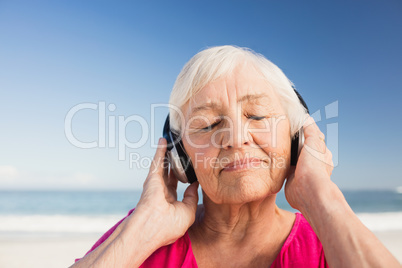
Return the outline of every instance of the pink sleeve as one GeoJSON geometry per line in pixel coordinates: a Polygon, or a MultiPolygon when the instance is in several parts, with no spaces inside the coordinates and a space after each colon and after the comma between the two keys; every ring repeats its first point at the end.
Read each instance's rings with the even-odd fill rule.
{"type": "MultiPolygon", "coordinates": [[[[85,256],[94,250],[105,241],[126,218],[136,209],[134,208],[128,212],[127,216],[126,216],[118,222],[112,227],[104,234],[100,237],[100,238],[92,247],[84,256],[85,256]]],[[[76,262],[82,258],[77,258],[79,259],[75,259],[75,263],[76,262]]]]}

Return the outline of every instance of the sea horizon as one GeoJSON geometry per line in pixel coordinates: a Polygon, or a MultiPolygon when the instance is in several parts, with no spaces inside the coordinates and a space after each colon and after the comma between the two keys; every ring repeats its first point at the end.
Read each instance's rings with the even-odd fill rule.
{"type": "MultiPolygon", "coordinates": [[[[141,190],[124,190],[87,191],[79,190],[0,190],[0,236],[33,236],[85,234],[102,234],[115,224],[119,220],[126,216],[129,210],[135,207],[141,195],[141,190]]],[[[364,224],[372,231],[402,231],[402,194],[396,190],[341,190],[353,210],[364,224]]],[[[296,212],[287,202],[282,189],[277,196],[277,206],[283,209],[296,212]]],[[[183,191],[179,189],[178,194],[179,200],[183,194],[183,191]]]]}

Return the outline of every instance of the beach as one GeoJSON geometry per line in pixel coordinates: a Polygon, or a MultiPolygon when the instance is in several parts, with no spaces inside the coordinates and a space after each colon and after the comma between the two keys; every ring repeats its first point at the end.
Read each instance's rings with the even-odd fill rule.
{"type": "Polygon", "coordinates": [[[380,232],[374,232],[377,237],[387,248],[398,260],[402,265],[402,231],[382,231],[380,232]]]}
{"type": "MultiPolygon", "coordinates": [[[[99,237],[99,235],[94,235],[83,234],[79,235],[69,235],[41,237],[24,237],[0,236],[0,267],[9,268],[32,267],[30,268],[43,267],[68,267],[74,263],[74,259],[81,257],[86,253],[99,237]]],[[[380,239],[396,258],[402,263],[402,231],[382,231],[380,232],[375,232],[376,236],[380,239]]]]}
{"type": "MultiPolygon", "coordinates": [[[[142,192],[121,191],[111,192],[89,192],[61,191],[57,192],[13,191],[2,191],[0,195],[0,268],[25,267],[70,267],[76,258],[81,258],[104,233],[127,214],[130,209],[135,207],[142,192]]],[[[402,195],[396,192],[388,191],[377,191],[373,192],[357,191],[348,192],[344,191],[345,197],[360,219],[383,243],[402,264],[402,195]]],[[[278,194],[277,199],[278,206],[291,211],[283,194],[278,194]]]]}
{"type": "Polygon", "coordinates": [[[75,258],[80,258],[89,250],[99,237],[99,235],[89,235],[71,235],[40,237],[12,237],[8,235],[4,237],[0,237],[0,268],[17,268],[28,267],[32,268],[41,267],[70,267],[74,262],[75,258]]]}

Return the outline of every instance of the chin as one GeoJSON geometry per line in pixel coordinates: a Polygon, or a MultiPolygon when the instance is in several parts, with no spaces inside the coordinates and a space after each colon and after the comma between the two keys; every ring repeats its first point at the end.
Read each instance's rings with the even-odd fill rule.
{"type": "Polygon", "coordinates": [[[258,176],[257,174],[240,176],[233,176],[231,179],[230,184],[220,191],[222,203],[231,204],[241,204],[261,200],[267,197],[278,193],[282,187],[283,181],[272,180],[270,176],[265,173],[263,176],[258,176]]]}

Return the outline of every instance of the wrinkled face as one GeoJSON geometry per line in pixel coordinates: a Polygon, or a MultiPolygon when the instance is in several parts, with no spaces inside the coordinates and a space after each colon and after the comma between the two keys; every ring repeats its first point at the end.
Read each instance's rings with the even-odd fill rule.
{"type": "Polygon", "coordinates": [[[264,198],[268,195],[277,193],[281,188],[290,166],[290,152],[291,142],[289,122],[276,94],[271,87],[254,68],[239,66],[232,74],[209,84],[196,94],[191,102],[182,107],[185,120],[183,143],[195,169],[198,180],[205,194],[214,202],[220,204],[236,204],[248,202],[264,198]]]}

